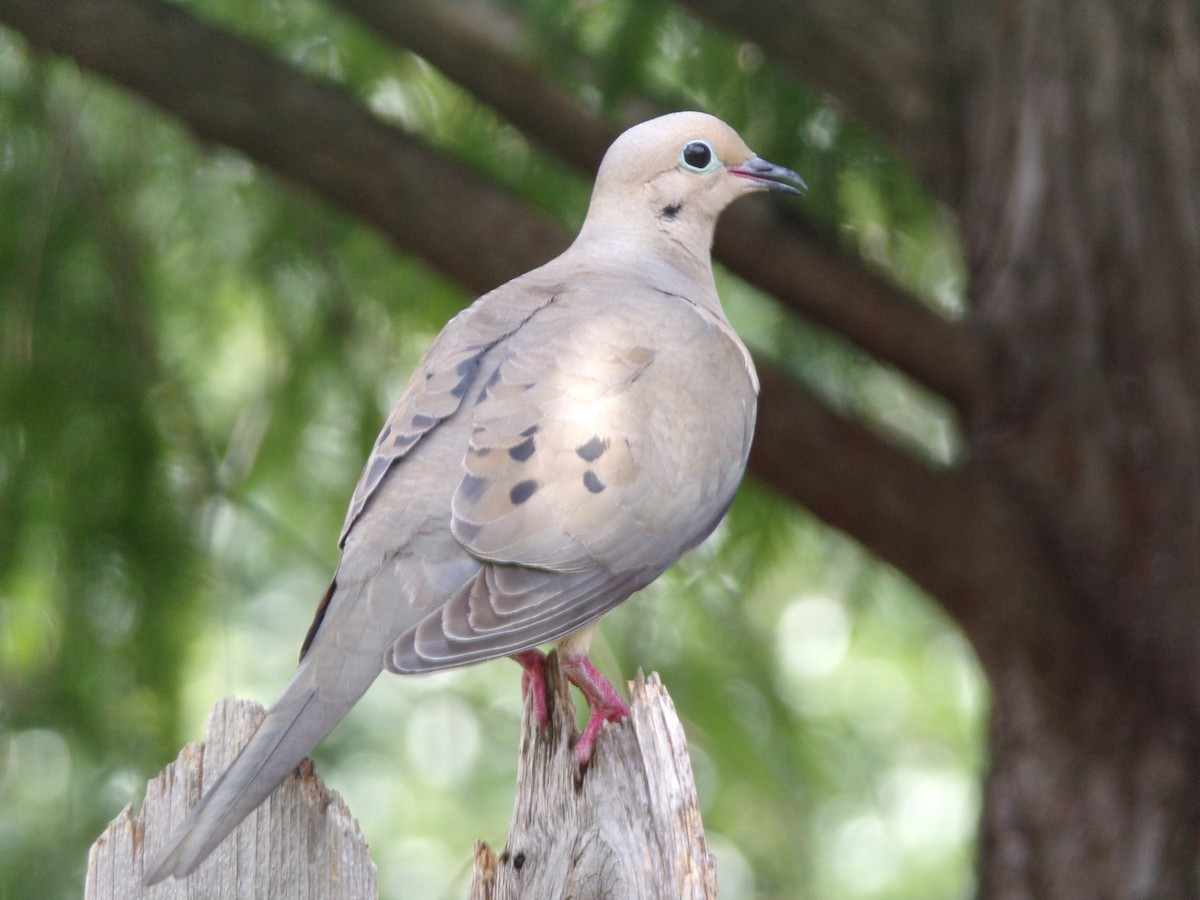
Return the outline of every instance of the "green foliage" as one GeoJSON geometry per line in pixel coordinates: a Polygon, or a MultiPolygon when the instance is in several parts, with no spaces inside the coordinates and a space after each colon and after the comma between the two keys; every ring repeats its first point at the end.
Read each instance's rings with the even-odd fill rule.
{"type": "Polygon", "coordinates": [[[0,699],[7,765],[0,800],[5,806],[11,793],[35,799],[34,816],[62,839],[49,843],[46,833],[4,817],[0,853],[27,896],[53,896],[45,887],[62,871],[80,872],[79,848],[104,820],[102,807],[80,791],[90,783],[111,803],[113,788],[129,771],[145,771],[174,745],[180,658],[198,611],[194,584],[199,568],[182,498],[173,490],[162,412],[162,375],[157,366],[147,281],[130,224],[130,209],[115,189],[130,179],[140,160],[92,153],[110,135],[106,97],[92,91],[86,111],[78,102],[82,88],[71,72],[23,65],[7,45],[0,132],[12,135],[0,188],[0,208],[22,212],[21,226],[2,229],[0,260],[4,346],[0,408],[0,596],[0,699]]]}
{"type": "MultiPolygon", "coordinates": [[[[287,677],[312,610],[336,561],[335,541],[348,497],[375,432],[427,342],[467,298],[360,226],[225,150],[200,146],[171,121],[65,62],[35,59],[18,40],[0,36],[0,382],[0,898],[77,897],[88,845],[126,802],[140,802],[144,782],[201,730],[205,710],[226,692],[269,701],[287,677]]],[[[925,598],[850,542],[751,482],[714,539],[605,621],[596,659],[615,681],[641,665],[661,672],[686,723],[725,897],[956,897],[967,893],[984,690],[965,645],[925,598]]],[[[803,215],[930,303],[956,309],[959,275],[951,225],[906,173],[828,103],[771,66],[757,49],[705,28],[670,3],[536,1],[520,8],[543,66],[594,108],[612,111],[638,96],[664,107],[705,107],[739,126],[763,155],[801,170],[812,186],[803,215]]],[[[461,896],[475,838],[502,843],[510,810],[520,704],[516,668],[503,661],[423,679],[384,679],[317,753],[325,777],[346,796],[377,851],[385,896],[461,896]]],[[[310,73],[339,81],[374,109],[532,203],[578,223],[589,186],[416,58],[388,47],[322,3],[246,4],[226,0],[189,5],[310,73]]],[[[953,429],[944,410],[853,348],[788,318],[772,303],[723,273],[720,286],[739,331],[838,404],[882,423],[937,460],[953,454],[953,429]]]]}

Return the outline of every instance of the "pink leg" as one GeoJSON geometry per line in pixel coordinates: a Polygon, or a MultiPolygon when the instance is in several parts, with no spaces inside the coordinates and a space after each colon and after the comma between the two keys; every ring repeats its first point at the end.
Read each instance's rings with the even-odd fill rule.
{"type": "Polygon", "coordinates": [[[533,693],[533,710],[538,723],[544,726],[548,721],[548,709],[546,697],[545,670],[545,655],[535,649],[514,654],[511,658],[523,668],[521,684],[523,702],[527,698],[531,689],[533,693]]]}
{"type": "Polygon", "coordinates": [[[630,715],[630,709],[611,684],[591,663],[586,654],[565,652],[560,647],[560,665],[567,679],[581,691],[588,703],[591,714],[584,731],[573,748],[579,766],[585,766],[589,760],[601,728],[605,721],[617,722],[630,715]]]}

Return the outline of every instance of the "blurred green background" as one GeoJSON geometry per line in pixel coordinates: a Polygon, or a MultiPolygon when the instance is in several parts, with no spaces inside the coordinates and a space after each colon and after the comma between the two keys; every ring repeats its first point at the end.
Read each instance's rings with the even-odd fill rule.
{"type": "MultiPolygon", "coordinates": [[[[230,151],[196,142],[179,124],[69,62],[38,55],[13,33],[0,32],[0,899],[79,897],[89,844],[186,741],[199,738],[209,705],[226,693],[270,702],[289,675],[314,607],[332,573],[344,509],[377,430],[427,342],[471,296],[391,248],[378,234],[230,151]]],[[[603,621],[594,659],[618,683],[640,667],[660,672],[686,725],[709,839],[718,857],[723,898],[948,898],[969,896],[987,691],[967,645],[932,602],[844,537],[749,480],[715,537],[603,621]]],[[[952,224],[900,166],[821,98],[774,71],[756,50],[706,29],[669,4],[537,1],[521,9],[558,80],[601,113],[641,95],[673,108],[704,108],[738,126],[761,155],[799,170],[812,187],[799,212],[917,296],[952,315],[961,303],[961,267],[952,224]]],[[[476,838],[503,845],[511,809],[520,708],[519,669],[504,660],[426,678],[383,678],[315,756],[325,780],[345,797],[372,845],[384,897],[463,897],[476,838]]],[[[387,46],[320,3],[196,2],[182,4],[308,71],[342,83],[380,114],[575,228],[590,186],[417,59],[387,46]]],[[[752,347],[933,460],[956,454],[955,425],[945,409],[851,347],[794,320],[730,275],[717,275],[731,319],[752,347]]]]}

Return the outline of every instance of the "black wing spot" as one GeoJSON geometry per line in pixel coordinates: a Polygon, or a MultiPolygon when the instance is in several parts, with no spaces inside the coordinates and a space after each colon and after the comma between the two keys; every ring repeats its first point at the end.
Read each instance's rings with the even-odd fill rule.
{"type": "Polygon", "coordinates": [[[589,469],[585,473],[583,477],[583,483],[591,493],[598,494],[605,490],[606,486],[596,474],[594,471],[589,469]]]}
{"type": "Polygon", "coordinates": [[[593,462],[603,454],[607,448],[607,442],[597,435],[594,435],[591,439],[576,448],[577,455],[585,461],[590,463],[593,462]]]}
{"type": "Polygon", "coordinates": [[[536,480],[525,480],[514,485],[510,492],[510,500],[515,505],[520,505],[527,501],[540,488],[536,480]]]}
{"type": "Polygon", "coordinates": [[[534,439],[531,435],[520,443],[512,447],[508,450],[508,454],[514,461],[523,462],[527,460],[532,456],[536,449],[534,439]]]}
{"type": "Polygon", "coordinates": [[[520,433],[522,437],[528,437],[533,435],[537,433],[540,427],[536,424],[527,428],[520,433]]]}
{"type": "Polygon", "coordinates": [[[424,430],[432,427],[438,421],[434,417],[423,414],[417,414],[412,417],[411,423],[413,427],[420,430],[424,430]]]}

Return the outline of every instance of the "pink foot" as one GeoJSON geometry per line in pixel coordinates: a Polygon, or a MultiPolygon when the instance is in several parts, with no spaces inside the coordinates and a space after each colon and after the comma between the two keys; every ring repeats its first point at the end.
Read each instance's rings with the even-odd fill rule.
{"type": "Polygon", "coordinates": [[[549,719],[546,695],[545,670],[545,655],[535,649],[514,654],[511,658],[523,668],[521,684],[522,700],[526,700],[531,689],[533,693],[533,711],[539,725],[545,726],[549,719]]]}
{"type": "Polygon", "coordinates": [[[594,666],[585,654],[565,653],[560,650],[560,662],[562,670],[567,679],[581,691],[588,703],[590,711],[590,718],[582,734],[574,746],[574,753],[578,764],[582,767],[588,763],[601,728],[606,721],[617,722],[630,715],[630,709],[611,684],[594,666]]]}

